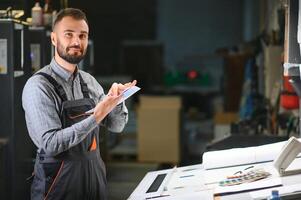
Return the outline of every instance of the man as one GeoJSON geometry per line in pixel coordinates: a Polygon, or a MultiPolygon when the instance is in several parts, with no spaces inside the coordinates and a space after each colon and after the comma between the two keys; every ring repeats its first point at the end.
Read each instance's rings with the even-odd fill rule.
{"type": "Polygon", "coordinates": [[[44,67],[28,80],[23,91],[22,102],[25,114],[28,131],[31,138],[38,149],[34,171],[34,177],[31,189],[31,200],[50,200],[54,199],[61,200],[99,200],[106,199],[106,180],[105,167],[99,152],[99,125],[106,126],[110,131],[121,132],[128,120],[127,109],[123,103],[117,105],[121,98],[121,93],[126,89],[135,85],[136,81],[125,84],[114,83],[106,96],[103,89],[91,75],[78,69],[77,65],[84,57],[87,49],[89,29],[87,20],[85,15],[81,10],[69,8],[59,12],[54,23],[51,35],[51,41],[55,48],[55,54],[50,64],[44,67]]]}

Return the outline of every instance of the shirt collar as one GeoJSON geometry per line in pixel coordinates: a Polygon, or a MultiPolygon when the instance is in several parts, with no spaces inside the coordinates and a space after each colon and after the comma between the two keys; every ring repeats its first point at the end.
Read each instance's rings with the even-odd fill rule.
{"type": "Polygon", "coordinates": [[[75,73],[72,73],[68,71],[61,66],[56,62],[54,58],[53,58],[50,64],[51,67],[54,72],[63,79],[68,82],[68,81],[74,77],[78,74],[78,68],[76,65],[76,68],[74,72],[75,73]]]}

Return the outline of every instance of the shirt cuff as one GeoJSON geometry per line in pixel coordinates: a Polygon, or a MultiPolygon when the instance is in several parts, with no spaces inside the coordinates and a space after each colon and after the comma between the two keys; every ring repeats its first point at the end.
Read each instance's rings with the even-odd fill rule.
{"type": "Polygon", "coordinates": [[[120,114],[121,113],[128,114],[128,111],[125,105],[125,104],[124,100],[123,102],[117,105],[112,111],[113,114],[120,114]]]}

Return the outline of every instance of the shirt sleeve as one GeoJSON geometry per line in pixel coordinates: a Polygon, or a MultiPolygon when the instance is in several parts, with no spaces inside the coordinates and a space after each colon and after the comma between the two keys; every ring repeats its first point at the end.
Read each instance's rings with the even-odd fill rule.
{"type": "Polygon", "coordinates": [[[105,125],[109,131],[118,133],[123,131],[123,130],[125,126],[128,121],[128,110],[124,102],[123,102],[118,105],[110,112],[106,118],[105,123],[105,125]]]}
{"type": "Polygon", "coordinates": [[[39,149],[43,149],[47,154],[52,155],[56,155],[66,150],[67,150],[81,142],[90,132],[98,126],[97,122],[93,116],[89,116],[89,117],[71,126],[66,128],[62,128],[62,124],[59,116],[59,111],[57,108],[57,97],[53,93],[53,89],[47,82],[37,81],[41,80],[36,77],[32,77],[26,84],[23,90],[22,99],[22,103],[25,113],[25,115],[28,131],[31,138],[35,144],[39,149]]]}

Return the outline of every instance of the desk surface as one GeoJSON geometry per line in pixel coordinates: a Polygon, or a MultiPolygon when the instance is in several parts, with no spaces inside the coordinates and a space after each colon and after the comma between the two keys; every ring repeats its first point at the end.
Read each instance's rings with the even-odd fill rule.
{"type": "MultiPolygon", "coordinates": [[[[131,195],[128,200],[138,200],[149,198],[157,197],[158,200],[180,200],[197,199],[210,200],[214,199],[213,196],[214,191],[209,189],[205,190],[203,186],[206,182],[209,177],[214,179],[214,176],[221,176],[222,173],[225,176],[229,174],[229,172],[233,173],[233,172],[246,167],[249,165],[209,170],[204,170],[201,164],[197,164],[199,165],[194,165],[177,168],[177,172],[183,173],[180,177],[187,177],[186,172],[190,172],[194,171],[195,178],[190,180],[190,182],[185,182],[183,178],[178,184],[181,186],[186,185],[176,193],[168,191],[167,182],[163,183],[162,181],[162,185],[165,184],[164,189],[159,196],[152,196],[147,192],[151,185],[155,180],[158,175],[164,174],[173,173],[174,169],[170,169],[150,172],[146,174],[146,175],[136,188],[131,195]]],[[[281,177],[282,187],[277,188],[278,189],[291,186],[298,184],[301,186],[301,174],[291,176],[281,177]]],[[[221,196],[214,198],[221,200],[242,200],[240,199],[248,200],[252,199],[250,192],[242,192],[234,194],[221,196]]],[[[272,161],[267,163],[255,164],[254,167],[272,167],[272,161]]],[[[301,158],[297,158],[295,166],[301,167],[301,158]]],[[[255,190],[258,191],[265,191],[270,195],[271,190],[276,188],[274,188],[263,190],[255,190]]],[[[300,193],[297,198],[288,198],[291,199],[301,199],[300,193]]],[[[279,179],[278,175],[272,175],[275,178],[279,179]]],[[[166,181],[174,180],[170,178],[166,181]]],[[[173,177],[178,176],[174,174],[173,177]]]]}

